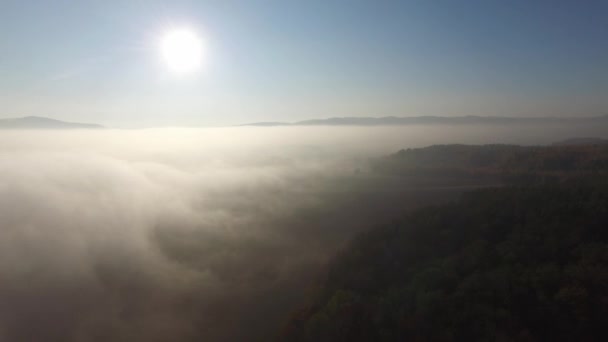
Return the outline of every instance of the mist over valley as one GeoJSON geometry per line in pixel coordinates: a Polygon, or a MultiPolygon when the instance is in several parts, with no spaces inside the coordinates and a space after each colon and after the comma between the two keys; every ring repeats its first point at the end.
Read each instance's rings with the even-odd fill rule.
{"type": "Polygon", "coordinates": [[[452,180],[424,181],[375,172],[373,166],[376,161],[402,149],[454,142],[469,144],[502,143],[545,144],[582,133],[603,136],[601,127],[554,126],[550,129],[525,125],[479,129],[475,127],[288,127],[172,128],[136,130],[6,130],[0,132],[0,218],[3,226],[0,241],[0,301],[7,304],[0,309],[0,337],[4,340],[88,341],[127,340],[165,341],[169,339],[182,341],[206,339],[215,341],[266,340],[276,335],[293,310],[306,301],[323,278],[327,263],[353,236],[423,205],[454,200],[464,191],[496,184],[492,182],[452,180]]]}

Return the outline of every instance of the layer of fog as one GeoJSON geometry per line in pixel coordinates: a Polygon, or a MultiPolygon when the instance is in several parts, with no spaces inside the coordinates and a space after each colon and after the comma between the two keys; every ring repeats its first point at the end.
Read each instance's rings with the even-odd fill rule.
{"type": "Polygon", "coordinates": [[[356,168],[365,168],[367,158],[391,153],[400,149],[440,143],[507,143],[542,144],[575,136],[606,137],[604,127],[528,126],[485,127],[299,127],[60,131],[0,131],[0,341],[221,341],[268,340],[279,328],[290,309],[308,294],[306,290],[313,286],[317,273],[340,245],[357,231],[388,218],[393,211],[382,209],[402,204],[372,202],[366,193],[349,192],[349,187],[335,187],[341,178],[351,177],[356,168]]]}

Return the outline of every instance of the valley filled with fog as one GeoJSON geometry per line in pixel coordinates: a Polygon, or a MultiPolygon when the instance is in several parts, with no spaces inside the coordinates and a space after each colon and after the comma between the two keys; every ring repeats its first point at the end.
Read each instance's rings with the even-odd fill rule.
{"type": "Polygon", "coordinates": [[[0,130],[0,303],[0,340],[91,341],[186,341],[193,340],[221,341],[266,340],[275,335],[290,312],[306,299],[327,263],[354,234],[402,214],[405,209],[457,197],[459,190],[439,189],[385,179],[369,170],[370,161],[402,149],[439,144],[546,144],[572,137],[586,136],[606,138],[605,127],[566,125],[510,125],[499,126],[293,127],[164,128],[137,130],[0,130]]]}

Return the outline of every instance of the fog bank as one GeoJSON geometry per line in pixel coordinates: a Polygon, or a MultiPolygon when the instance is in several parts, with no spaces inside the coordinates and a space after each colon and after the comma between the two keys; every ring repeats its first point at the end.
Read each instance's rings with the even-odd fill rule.
{"type": "Polygon", "coordinates": [[[402,148],[425,146],[440,143],[500,143],[545,144],[575,136],[607,137],[605,127],[549,126],[511,126],[495,127],[309,127],[227,128],[67,131],[0,131],[0,303],[0,341],[43,341],[223,341],[266,340],[274,334],[289,311],[314,284],[318,271],[342,243],[356,232],[390,216],[400,203],[376,203],[370,207],[369,194],[341,186],[340,179],[352,177],[354,169],[365,169],[368,158],[392,153],[402,148]]]}

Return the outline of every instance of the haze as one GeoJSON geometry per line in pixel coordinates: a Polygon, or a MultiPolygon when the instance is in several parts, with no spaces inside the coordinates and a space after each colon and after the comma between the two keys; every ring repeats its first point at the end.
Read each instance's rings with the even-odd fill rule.
{"type": "Polygon", "coordinates": [[[276,341],[302,342],[433,341],[608,341],[608,183],[608,33],[606,1],[514,0],[365,1],[361,0],[238,0],[52,1],[0,0],[0,341],[88,342],[93,341],[209,341],[213,342],[276,341]]]}
{"type": "Polygon", "coordinates": [[[0,255],[0,301],[6,304],[0,310],[0,336],[4,340],[44,340],[48,341],[131,340],[263,340],[277,333],[279,325],[316,282],[319,271],[345,240],[370,225],[396,215],[403,203],[421,201],[414,192],[407,196],[409,183],[377,196],[375,189],[348,186],[355,169],[367,170],[370,159],[398,149],[447,142],[483,143],[508,142],[546,143],[565,135],[589,132],[589,128],[558,127],[552,131],[544,127],[517,127],[483,129],[466,127],[360,128],[299,127],[68,131],[3,131],[0,137],[0,172],[3,176],[0,189],[2,232],[0,255]],[[399,194],[399,201],[387,200],[399,194]]]}

